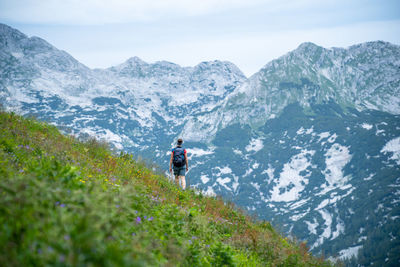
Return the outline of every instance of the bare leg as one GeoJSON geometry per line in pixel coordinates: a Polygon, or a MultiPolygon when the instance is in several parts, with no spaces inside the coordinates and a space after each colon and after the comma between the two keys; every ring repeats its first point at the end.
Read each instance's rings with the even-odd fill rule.
{"type": "Polygon", "coordinates": [[[185,190],[186,186],[185,176],[179,176],[179,178],[181,181],[182,188],[185,190]]]}
{"type": "Polygon", "coordinates": [[[179,187],[179,176],[177,175],[175,175],[175,182],[179,187]]]}

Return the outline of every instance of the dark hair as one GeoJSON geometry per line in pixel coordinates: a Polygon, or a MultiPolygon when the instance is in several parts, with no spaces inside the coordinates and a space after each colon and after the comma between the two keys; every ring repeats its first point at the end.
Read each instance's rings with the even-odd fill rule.
{"type": "Polygon", "coordinates": [[[183,141],[180,137],[177,141],[178,146],[179,145],[182,145],[183,141]]]}

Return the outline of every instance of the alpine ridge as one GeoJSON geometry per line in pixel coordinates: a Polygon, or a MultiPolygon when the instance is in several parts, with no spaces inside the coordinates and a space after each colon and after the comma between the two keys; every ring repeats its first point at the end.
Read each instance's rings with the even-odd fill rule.
{"type": "Polygon", "coordinates": [[[258,72],[247,79],[233,63],[222,61],[203,62],[193,67],[182,67],[173,63],[163,61],[148,63],[134,57],[119,65],[105,69],[89,69],[66,53],[55,48],[40,38],[27,36],[5,25],[0,25],[0,101],[7,109],[46,120],[75,135],[88,135],[111,142],[116,149],[128,151],[158,164],[163,171],[167,170],[170,149],[178,137],[184,138],[191,164],[188,178],[190,185],[210,194],[218,194],[260,217],[269,220],[282,231],[307,242],[313,252],[347,260],[345,264],[351,266],[363,265],[396,266],[400,260],[400,231],[398,227],[400,216],[400,46],[381,41],[369,42],[348,47],[327,49],[311,43],[303,43],[298,48],[267,64],[258,72]]]}

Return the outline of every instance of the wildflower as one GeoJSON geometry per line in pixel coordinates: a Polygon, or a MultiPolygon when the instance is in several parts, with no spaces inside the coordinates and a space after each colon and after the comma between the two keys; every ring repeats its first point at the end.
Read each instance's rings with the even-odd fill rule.
{"type": "Polygon", "coordinates": [[[65,256],[64,255],[60,255],[59,257],[59,261],[62,262],[66,261],[65,260],[65,256]]]}
{"type": "Polygon", "coordinates": [[[192,236],[193,241],[194,240],[198,238],[196,236],[192,236]]]}
{"type": "Polygon", "coordinates": [[[62,203],[61,205],[60,203],[60,207],[63,207],[61,208],[66,207],[66,205],[62,203]]]}
{"type": "Polygon", "coordinates": [[[133,231],[132,236],[136,236],[136,235],[133,231]]]}
{"type": "Polygon", "coordinates": [[[64,235],[64,240],[70,240],[70,236],[68,235],[64,235]]]}
{"type": "Polygon", "coordinates": [[[19,172],[22,173],[25,171],[22,169],[20,169],[19,172]]]}
{"type": "Polygon", "coordinates": [[[149,219],[148,217],[148,221],[154,221],[152,220],[154,219],[152,215],[149,219]]]}
{"type": "Polygon", "coordinates": [[[136,223],[139,224],[141,223],[141,218],[138,216],[136,219],[136,223]]]}
{"type": "Polygon", "coordinates": [[[119,208],[121,206],[117,204],[116,206],[115,204],[116,208],[119,208]]]}

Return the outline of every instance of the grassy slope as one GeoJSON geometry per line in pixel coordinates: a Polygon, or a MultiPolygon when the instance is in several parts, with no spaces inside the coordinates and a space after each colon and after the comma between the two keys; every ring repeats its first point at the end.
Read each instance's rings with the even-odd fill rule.
{"type": "Polygon", "coordinates": [[[234,207],[216,198],[206,197],[191,190],[182,191],[162,175],[155,174],[128,154],[115,155],[105,145],[94,140],[83,143],[72,137],[62,135],[55,127],[10,113],[0,112],[0,266],[56,265],[61,266],[177,266],[330,266],[327,262],[310,255],[305,245],[296,243],[283,237],[275,231],[268,222],[256,222],[234,207]]]}

